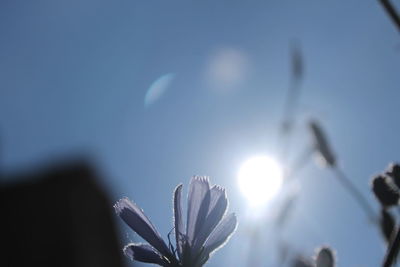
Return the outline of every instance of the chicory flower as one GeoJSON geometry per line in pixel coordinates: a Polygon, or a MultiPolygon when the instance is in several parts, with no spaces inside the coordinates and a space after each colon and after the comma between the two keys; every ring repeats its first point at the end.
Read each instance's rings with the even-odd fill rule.
{"type": "Polygon", "coordinates": [[[170,243],[167,245],[152,223],[144,213],[137,205],[126,198],[119,200],[114,206],[117,213],[131,229],[149,243],[143,244],[132,243],[125,246],[124,253],[130,258],[137,261],[155,264],[166,267],[201,267],[206,263],[211,254],[226,243],[237,227],[237,220],[235,214],[231,213],[226,215],[228,203],[225,191],[222,187],[216,186],[210,187],[208,178],[195,176],[191,179],[189,187],[186,227],[184,226],[183,217],[183,213],[181,205],[182,191],[182,184],[178,185],[174,192],[173,204],[174,212],[174,229],[176,241],[176,248],[170,243]]]}

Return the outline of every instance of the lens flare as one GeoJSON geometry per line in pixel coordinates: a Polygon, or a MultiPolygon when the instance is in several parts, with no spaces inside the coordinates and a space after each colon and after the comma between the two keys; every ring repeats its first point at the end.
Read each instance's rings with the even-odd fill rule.
{"type": "Polygon", "coordinates": [[[266,156],[258,156],[249,159],[243,163],[239,171],[238,178],[238,183],[240,190],[247,199],[249,204],[252,206],[260,206],[265,204],[275,196],[279,191],[282,185],[283,179],[283,173],[280,166],[273,158],[266,156]]]}

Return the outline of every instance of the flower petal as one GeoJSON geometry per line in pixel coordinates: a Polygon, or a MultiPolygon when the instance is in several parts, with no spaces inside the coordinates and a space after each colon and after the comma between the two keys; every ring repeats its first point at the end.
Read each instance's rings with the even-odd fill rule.
{"type": "Polygon", "coordinates": [[[140,208],[136,204],[132,202],[127,198],[123,198],[117,202],[114,206],[116,212],[124,221],[133,230],[163,255],[168,257],[171,254],[169,249],[157,231],[154,226],[140,208]]]}
{"type": "Polygon", "coordinates": [[[211,197],[209,210],[206,218],[204,223],[203,223],[201,228],[197,234],[194,243],[194,252],[201,248],[204,243],[211,233],[221,220],[225,214],[228,204],[226,194],[224,189],[218,186],[213,186],[210,191],[210,195],[211,197]]]}
{"type": "Polygon", "coordinates": [[[223,218],[223,219],[214,230],[206,241],[204,245],[204,249],[203,253],[206,255],[210,254],[216,250],[224,245],[228,240],[235,230],[237,226],[237,219],[234,213],[231,213],[223,218]]]}
{"type": "Polygon", "coordinates": [[[204,224],[209,211],[210,204],[211,198],[211,192],[212,191],[208,190],[205,195],[199,209],[196,220],[195,228],[195,232],[193,238],[194,241],[197,237],[197,236],[204,224]]]}
{"type": "Polygon", "coordinates": [[[174,223],[175,229],[176,245],[179,258],[180,256],[181,258],[183,247],[183,242],[185,238],[185,231],[182,218],[181,196],[182,194],[182,184],[181,184],[176,187],[176,188],[174,192],[173,205],[174,203],[174,223]]]}
{"type": "Polygon", "coordinates": [[[167,266],[168,262],[162,258],[162,256],[155,251],[154,248],[147,244],[137,244],[131,243],[124,247],[124,254],[132,260],[134,260],[147,263],[152,263],[157,264],[161,266],[167,266]]]}
{"type": "MultiPolygon", "coordinates": [[[[208,178],[204,177],[194,176],[191,180],[189,187],[188,202],[187,225],[187,230],[186,232],[189,243],[192,244],[194,238],[198,217],[200,209],[204,212],[200,213],[200,220],[207,215],[204,211],[204,206],[203,201],[210,189],[208,178]]],[[[208,212],[208,205],[207,210],[208,212]]]]}

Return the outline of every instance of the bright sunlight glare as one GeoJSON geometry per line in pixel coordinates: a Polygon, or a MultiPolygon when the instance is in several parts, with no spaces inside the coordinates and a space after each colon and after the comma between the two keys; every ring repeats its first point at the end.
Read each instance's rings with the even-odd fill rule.
{"type": "Polygon", "coordinates": [[[270,200],[277,194],[281,187],[283,180],[283,173],[279,164],[273,158],[266,156],[258,156],[249,159],[243,163],[239,170],[238,179],[238,183],[240,190],[247,199],[251,206],[260,206],[267,203],[270,200]]]}

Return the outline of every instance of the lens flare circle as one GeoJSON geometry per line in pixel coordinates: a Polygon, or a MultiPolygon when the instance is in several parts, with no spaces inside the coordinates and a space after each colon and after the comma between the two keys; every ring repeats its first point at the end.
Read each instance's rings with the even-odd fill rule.
{"type": "Polygon", "coordinates": [[[239,189],[246,198],[251,206],[260,206],[265,204],[275,196],[279,191],[282,185],[283,179],[283,172],[281,166],[272,158],[268,156],[257,156],[251,158],[244,162],[240,168],[238,175],[238,181],[239,189]]]}

